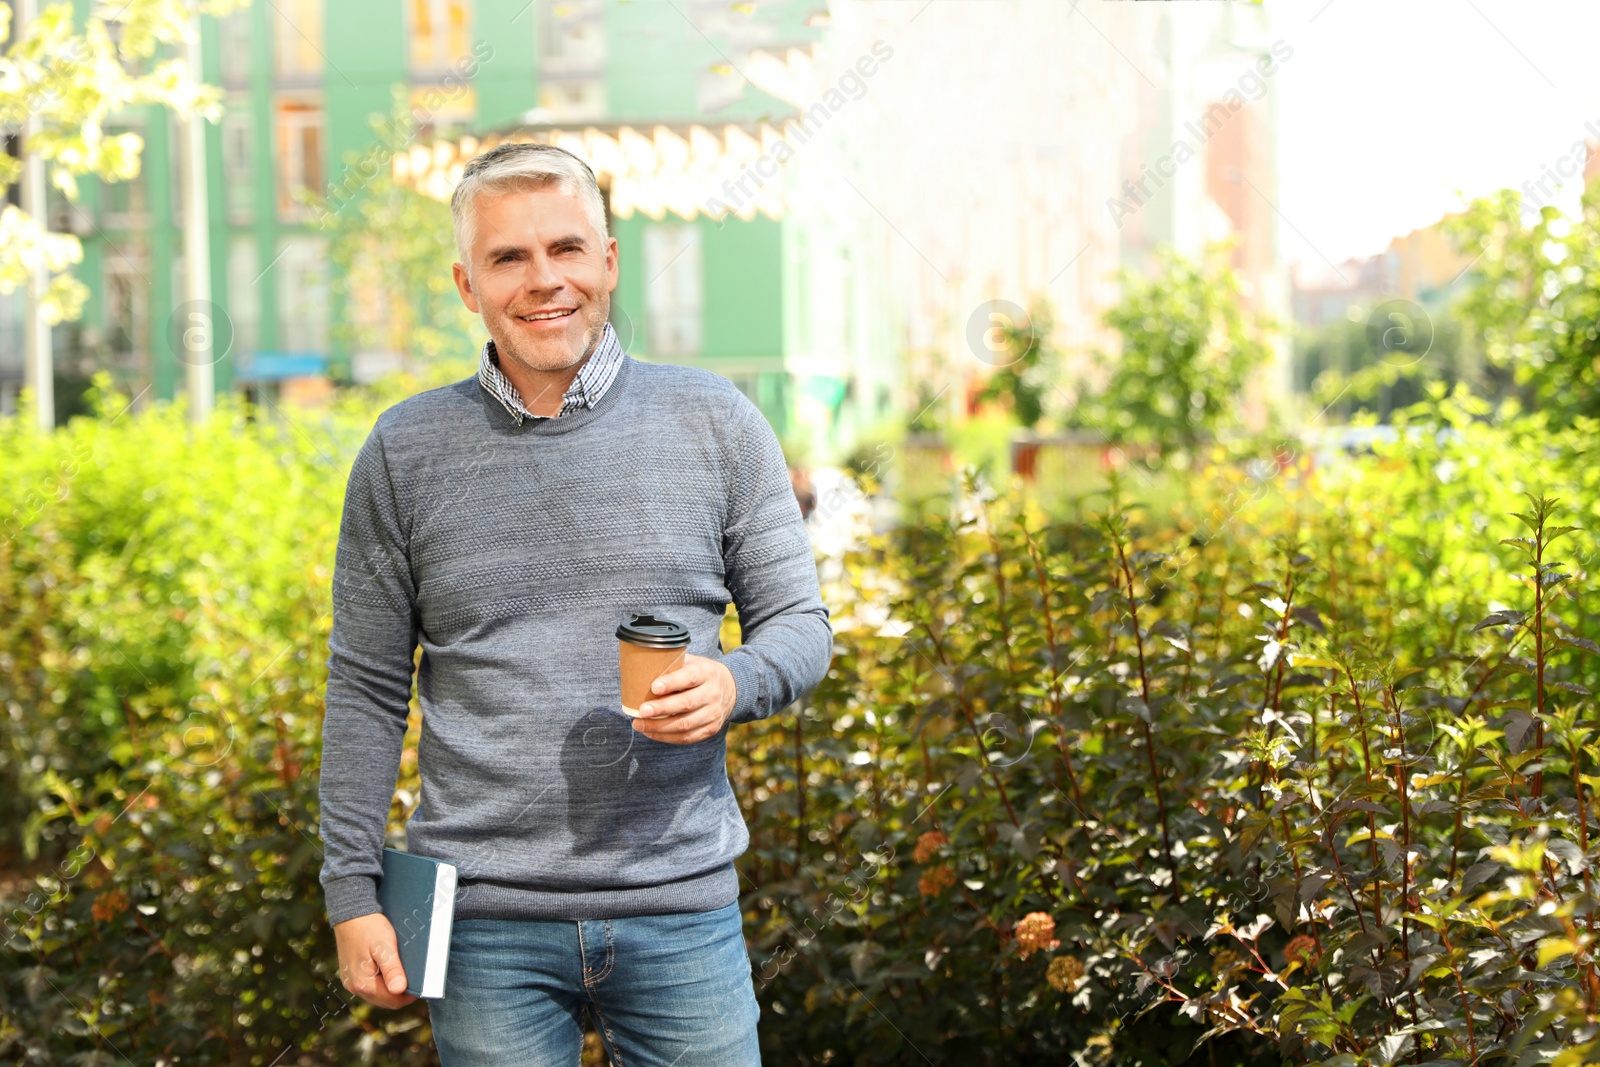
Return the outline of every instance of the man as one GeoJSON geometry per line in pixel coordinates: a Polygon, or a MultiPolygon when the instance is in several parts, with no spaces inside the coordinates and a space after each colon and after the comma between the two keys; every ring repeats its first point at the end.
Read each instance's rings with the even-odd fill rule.
{"type": "Polygon", "coordinates": [[[409,1003],[393,930],[376,904],[382,845],[400,760],[417,643],[421,797],[406,834],[411,852],[457,863],[461,876],[444,998],[429,1005],[443,1066],[577,1064],[583,1014],[590,1013],[618,1067],[758,1064],[757,1015],[732,863],[749,841],[725,768],[728,726],[773,715],[816,685],[831,662],[832,634],[807,536],[775,435],[757,409],[728,381],[699,369],[639,362],[624,354],[607,319],[619,261],[593,172],[573,155],[547,145],[506,144],[469,163],[452,201],[457,247],[454,282],[489,333],[476,377],[412,397],[382,413],[351,469],[337,552],[321,785],[324,890],[345,986],[380,1007],[409,1003]],[[661,677],[637,720],[621,712],[616,628],[639,611],[683,622],[692,637],[683,666],[661,677]],[[718,629],[730,598],[738,607],[744,644],[724,655],[718,629]]]}

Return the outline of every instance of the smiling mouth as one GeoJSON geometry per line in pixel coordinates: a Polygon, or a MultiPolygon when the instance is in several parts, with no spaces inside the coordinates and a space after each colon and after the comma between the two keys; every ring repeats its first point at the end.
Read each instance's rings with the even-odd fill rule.
{"type": "Polygon", "coordinates": [[[566,309],[558,309],[538,312],[528,315],[514,316],[523,322],[534,323],[563,319],[576,313],[576,307],[566,309]]]}

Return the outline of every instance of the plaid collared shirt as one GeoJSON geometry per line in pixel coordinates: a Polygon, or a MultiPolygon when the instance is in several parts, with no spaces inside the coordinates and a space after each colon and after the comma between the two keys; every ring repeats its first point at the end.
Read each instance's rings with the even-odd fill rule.
{"type": "Polygon", "coordinates": [[[482,386],[504,406],[520,425],[527,418],[557,418],[581,407],[592,407],[601,398],[617,376],[624,354],[611,324],[607,323],[593,351],[564,394],[561,408],[555,416],[535,415],[528,410],[516,388],[499,369],[497,351],[493,339],[486,342],[481,352],[478,378],[482,386]]]}

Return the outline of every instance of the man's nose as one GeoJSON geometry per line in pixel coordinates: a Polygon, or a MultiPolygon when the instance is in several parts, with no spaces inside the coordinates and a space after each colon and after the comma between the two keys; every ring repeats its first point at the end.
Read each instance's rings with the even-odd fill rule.
{"type": "Polygon", "coordinates": [[[561,288],[563,281],[559,273],[555,271],[550,256],[537,254],[529,258],[524,284],[528,290],[544,292],[561,288]]]}

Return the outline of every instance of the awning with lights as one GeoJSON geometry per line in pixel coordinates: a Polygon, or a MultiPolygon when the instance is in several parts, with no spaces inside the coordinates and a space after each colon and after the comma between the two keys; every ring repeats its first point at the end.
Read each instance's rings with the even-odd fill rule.
{"type": "Polygon", "coordinates": [[[549,126],[524,126],[491,134],[439,140],[430,145],[417,145],[395,155],[392,164],[394,179],[439,200],[448,200],[470,159],[504,142],[539,142],[563,148],[586,160],[609,197],[612,215],[627,219],[637,211],[656,221],[671,213],[687,220],[702,215],[716,219],[732,214],[747,221],[759,213],[776,220],[784,211],[780,168],[815,131],[799,116],[777,127],[766,123],[709,126],[698,124],[636,124],[549,126]]]}

